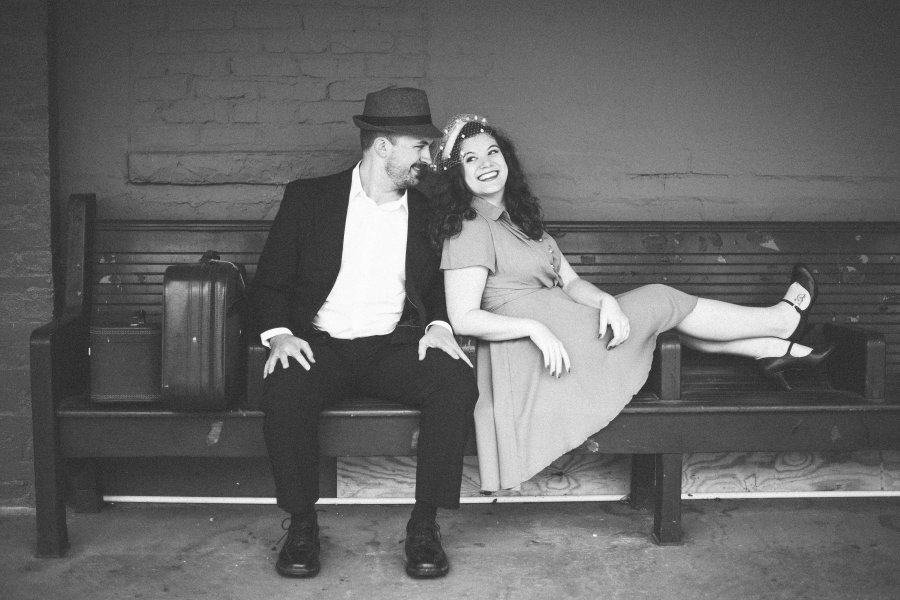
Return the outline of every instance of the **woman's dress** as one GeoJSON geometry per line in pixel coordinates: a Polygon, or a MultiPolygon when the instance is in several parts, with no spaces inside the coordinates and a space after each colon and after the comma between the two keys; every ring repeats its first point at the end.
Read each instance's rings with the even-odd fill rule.
{"type": "Polygon", "coordinates": [[[612,334],[608,331],[602,338],[598,336],[599,310],[575,302],[561,289],[558,274],[561,254],[555,241],[546,233],[540,241],[532,240],[510,221],[507,212],[477,197],[473,205],[477,213],[474,220],[464,221],[461,235],[445,241],[441,269],[448,270],[481,265],[489,269],[481,309],[502,315],[535,319],[545,324],[562,342],[571,360],[571,371],[554,378],[544,366],[542,354],[529,338],[498,342],[478,342],[477,373],[480,396],[474,412],[482,490],[514,489],[562,455],[583,443],[590,436],[607,425],[643,386],[649,373],[658,334],[676,326],[695,306],[697,298],[663,285],[648,285],[617,296],[617,300],[630,321],[630,335],[626,342],[611,350],[606,349],[612,334]]]}

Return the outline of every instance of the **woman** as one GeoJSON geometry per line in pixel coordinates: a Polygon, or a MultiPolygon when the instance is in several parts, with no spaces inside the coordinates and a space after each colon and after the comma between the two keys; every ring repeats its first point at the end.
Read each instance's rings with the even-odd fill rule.
{"type": "Polygon", "coordinates": [[[678,331],[686,345],[703,351],[735,354],[755,358],[763,373],[785,388],[784,371],[821,365],[833,348],[818,351],[796,343],[804,330],[809,311],[818,291],[809,269],[797,264],[784,300],[768,308],[747,307],[691,296],[664,285],[648,285],[614,297],[578,277],[543,226],[538,200],[531,194],[511,142],[482,117],[462,114],[449,122],[433,163],[439,175],[433,233],[435,244],[443,244],[443,264],[449,318],[456,332],[490,342],[479,346],[478,371],[480,397],[475,413],[482,490],[513,489],[610,422],[647,380],[658,333],[671,329],[678,331]]]}

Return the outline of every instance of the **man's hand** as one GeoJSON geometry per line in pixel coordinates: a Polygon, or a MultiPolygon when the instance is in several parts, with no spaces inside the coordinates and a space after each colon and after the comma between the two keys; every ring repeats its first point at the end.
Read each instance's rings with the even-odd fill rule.
{"type": "Polygon", "coordinates": [[[424,360],[428,348],[437,348],[445,352],[454,359],[461,359],[472,368],[472,363],[458,344],[452,333],[446,328],[439,325],[436,325],[429,328],[425,334],[420,340],[418,347],[418,356],[419,360],[424,360]]]}
{"type": "Polygon", "coordinates": [[[266,377],[274,371],[276,364],[280,361],[283,368],[287,369],[289,365],[289,357],[293,357],[305,370],[309,371],[311,367],[311,363],[315,363],[313,353],[309,344],[304,340],[289,334],[279,334],[269,339],[270,351],[268,358],[264,366],[264,370],[263,377],[266,377]]]}

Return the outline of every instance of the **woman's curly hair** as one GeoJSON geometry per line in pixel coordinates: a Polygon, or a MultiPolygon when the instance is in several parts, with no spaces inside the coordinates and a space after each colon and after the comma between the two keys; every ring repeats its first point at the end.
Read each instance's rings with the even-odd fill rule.
{"type": "MultiPolygon", "coordinates": [[[[484,132],[495,139],[508,167],[508,175],[504,195],[504,200],[510,219],[532,239],[539,240],[544,232],[543,217],[539,201],[531,192],[517,156],[513,143],[505,134],[491,126],[473,122],[464,126],[450,155],[450,162],[458,163],[461,140],[484,132]]],[[[431,242],[439,251],[442,247],[444,240],[455,237],[461,232],[464,220],[473,220],[476,214],[472,206],[473,194],[464,181],[463,164],[457,164],[431,178],[432,217],[429,228],[431,242]]]]}

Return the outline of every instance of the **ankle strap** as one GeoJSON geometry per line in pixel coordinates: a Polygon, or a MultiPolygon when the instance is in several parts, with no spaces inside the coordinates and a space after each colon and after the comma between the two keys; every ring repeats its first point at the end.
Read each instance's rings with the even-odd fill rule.
{"type": "Polygon", "coordinates": [[[802,314],[802,309],[796,304],[792,302],[786,298],[782,298],[780,301],[785,303],[794,308],[798,313],[802,314]]]}

